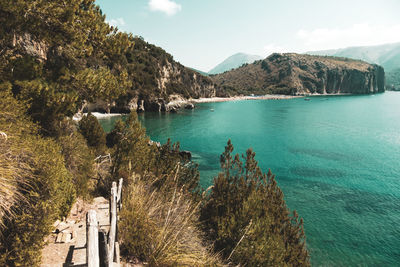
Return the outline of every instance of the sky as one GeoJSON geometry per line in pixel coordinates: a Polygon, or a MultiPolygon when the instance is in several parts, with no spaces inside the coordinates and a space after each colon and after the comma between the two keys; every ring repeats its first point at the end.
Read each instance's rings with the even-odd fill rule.
{"type": "Polygon", "coordinates": [[[106,16],[106,21],[113,25],[117,26],[119,30],[141,36],[147,41],[161,47],[173,56],[175,60],[186,66],[207,72],[228,57],[239,52],[265,57],[274,52],[294,52],[301,53],[309,51],[332,49],[354,46],[375,45],[389,43],[400,42],[400,0],[283,0],[95,0],[106,16]]]}

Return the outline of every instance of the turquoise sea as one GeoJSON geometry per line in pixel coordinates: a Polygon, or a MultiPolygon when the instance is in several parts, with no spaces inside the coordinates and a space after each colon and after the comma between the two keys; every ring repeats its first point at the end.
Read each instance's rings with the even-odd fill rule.
{"type": "MultiPolygon", "coordinates": [[[[228,139],[232,140],[236,152],[244,153],[247,148],[251,147],[255,150],[257,159],[265,172],[269,168],[276,174],[278,183],[284,193],[289,207],[296,210],[304,219],[308,246],[313,266],[400,266],[400,92],[387,92],[383,94],[359,96],[327,96],[311,97],[310,102],[303,99],[277,100],[256,100],[232,102],[198,104],[195,110],[183,110],[176,114],[145,113],[138,116],[153,140],[163,142],[170,138],[181,143],[181,149],[191,151],[194,159],[199,165],[202,186],[209,186],[219,169],[219,158],[228,139]]],[[[101,120],[104,127],[109,129],[116,119],[101,120]]]]}

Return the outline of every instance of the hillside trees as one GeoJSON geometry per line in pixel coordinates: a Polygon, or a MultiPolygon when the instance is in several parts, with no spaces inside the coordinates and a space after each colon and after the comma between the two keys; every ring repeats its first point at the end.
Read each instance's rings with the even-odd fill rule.
{"type": "Polygon", "coordinates": [[[201,212],[201,220],[209,239],[215,242],[215,251],[221,251],[226,258],[236,264],[251,266],[309,266],[309,257],[305,244],[305,236],[303,230],[302,221],[295,213],[291,216],[283,198],[283,194],[276,183],[275,178],[270,171],[266,174],[262,172],[255,158],[255,154],[250,148],[243,157],[244,164],[241,160],[239,155],[232,156],[233,148],[232,142],[228,141],[225,151],[220,157],[222,172],[215,178],[211,193],[207,196],[201,212]]]}
{"type": "Polygon", "coordinates": [[[0,58],[2,63],[0,67],[0,81],[11,81],[14,95],[29,104],[28,112],[42,127],[42,133],[53,136],[54,124],[65,116],[71,116],[86,102],[102,100],[109,105],[120,96],[125,94],[126,90],[131,86],[126,69],[126,59],[124,53],[134,45],[133,37],[128,34],[119,32],[105,22],[105,17],[93,0],[53,1],[36,0],[32,1],[20,1],[0,0],[0,21],[2,26],[0,30],[0,58]]]}

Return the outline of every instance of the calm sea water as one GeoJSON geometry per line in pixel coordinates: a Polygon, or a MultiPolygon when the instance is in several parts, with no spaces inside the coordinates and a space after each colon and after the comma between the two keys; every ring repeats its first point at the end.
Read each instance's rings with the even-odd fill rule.
{"type": "MultiPolygon", "coordinates": [[[[195,110],[184,110],[176,114],[164,114],[146,113],[139,116],[152,140],[163,142],[170,138],[181,143],[181,148],[192,152],[194,161],[200,164],[201,182],[204,187],[210,185],[219,168],[219,158],[228,139],[232,140],[236,152],[243,153],[251,146],[255,151],[257,160],[266,172],[269,168],[276,174],[278,183],[284,193],[288,206],[292,209],[296,209],[304,219],[308,246],[314,266],[400,266],[400,93],[387,92],[383,94],[358,96],[312,97],[309,102],[302,99],[278,100],[262,100],[198,104],[195,110]]],[[[105,128],[111,127],[115,119],[101,121],[105,128]]]]}

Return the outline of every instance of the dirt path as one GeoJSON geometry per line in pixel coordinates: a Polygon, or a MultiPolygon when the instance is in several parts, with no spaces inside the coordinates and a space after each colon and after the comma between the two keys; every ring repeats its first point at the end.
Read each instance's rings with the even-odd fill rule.
{"type": "Polygon", "coordinates": [[[54,225],[55,231],[50,235],[46,239],[47,244],[42,251],[42,267],[54,267],[59,266],[63,267],[76,266],[86,266],[86,214],[88,210],[92,209],[96,210],[99,227],[107,232],[109,229],[109,201],[102,197],[96,197],[92,203],[87,203],[79,199],[74,205],[67,219],[63,222],[57,221],[54,225]]]}

